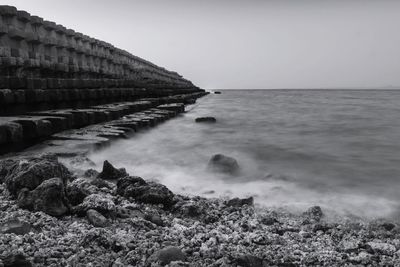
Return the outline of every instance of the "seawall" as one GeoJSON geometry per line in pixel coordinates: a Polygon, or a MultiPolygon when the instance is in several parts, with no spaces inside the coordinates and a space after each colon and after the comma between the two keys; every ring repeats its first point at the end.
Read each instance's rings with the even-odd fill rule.
{"type": "Polygon", "coordinates": [[[135,108],[129,109],[117,116],[113,106],[104,106],[111,103],[140,103],[149,100],[147,108],[154,108],[165,103],[194,103],[195,99],[205,94],[205,91],[197,87],[190,81],[173,71],[168,70],[103,41],[88,36],[63,26],[9,6],[0,6],[0,153],[26,146],[47,138],[60,131],[78,128],[119,118],[130,113],[139,110],[135,108]]]}

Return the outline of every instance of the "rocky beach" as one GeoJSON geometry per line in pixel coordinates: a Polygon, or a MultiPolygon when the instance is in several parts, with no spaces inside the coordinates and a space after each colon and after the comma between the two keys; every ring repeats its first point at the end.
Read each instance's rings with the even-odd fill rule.
{"type": "MultiPolygon", "coordinates": [[[[101,172],[91,169],[68,168],[59,162],[56,156],[47,154],[39,157],[16,157],[0,161],[0,233],[0,266],[244,266],[399,266],[400,254],[400,230],[397,224],[383,220],[365,221],[347,218],[332,218],[319,207],[314,206],[297,215],[281,209],[273,209],[258,206],[251,197],[246,199],[235,198],[231,199],[192,197],[175,194],[163,185],[128,173],[123,169],[117,169],[109,162],[104,162],[101,172]]],[[[91,162],[86,157],[74,158],[75,162],[91,162]]]]}

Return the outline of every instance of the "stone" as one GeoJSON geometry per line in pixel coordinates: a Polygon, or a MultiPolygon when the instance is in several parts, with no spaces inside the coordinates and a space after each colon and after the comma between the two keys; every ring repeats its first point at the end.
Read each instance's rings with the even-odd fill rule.
{"type": "Polygon", "coordinates": [[[241,255],[237,257],[236,262],[238,266],[247,267],[263,267],[263,263],[262,259],[259,258],[252,255],[241,255]]]}
{"type": "Polygon", "coordinates": [[[109,225],[109,221],[100,213],[95,210],[91,209],[89,209],[88,211],[87,209],[86,215],[88,220],[93,226],[98,227],[105,227],[109,225]]]}
{"type": "Polygon", "coordinates": [[[214,94],[221,94],[221,92],[219,91],[214,91],[214,94]]]}
{"type": "Polygon", "coordinates": [[[0,224],[0,233],[7,234],[12,233],[18,235],[23,235],[28,233],[31,232],[32,228],[32,227],[29,223],[16,219],[13,219],[9,220],[0,224]]]}
{"type": "Polygon", "coordinates": [[[69,204],[66,197],[65,192],[64,184],[62,179],[58,178],[53,178],[45,181],[32,191],[28,191],[28,189],[21,190],[18,196],[18,204],[21,208],[25,208],[32,211],[42,211],[49,215],[57,217],[61,216],[65,214],[69,211],[69,204]]]}
{"type": "Polygon", "coordinates": [[[311,207],[303,213],[303,215],[309,218],[318,222],[319,222],[324,215],[320,206],[314,206],[312,207],[311,207]]]}
{"type": "Polygon", "coordinates": [[[208,164],[208,169],[212,171],[217,172],[233,175],[237,175],[240,170],[239,164],[237,163],[236,159],[220,154],[215,154],[217,155],[213,155],[208,164]]]}
{"type": "Polygon", "coordinates": [[[262,224],[269,226],[279,222],[275,217],[269,216],[264,216],[266,217],[262,217],[260,220],[262,224]]]}
{"type": "Polygon", "coordinates": [[[96,177],[102,179],[114,180],[127,176],[129,176],[124,168],[117,169],[110,163],[106,160],[105,162],[104,160],[102,172],[96,177]]]}
{"type": "Polygon", "coordinates": [[[93,185],[86,179],[80,178],[78,178],[73,181],[67,185],[66,192],[67,197],[72,205],[78,205],[83,202],[84,198],[88,196],[97,192],[97,188],[93,185]]]}
{"type": "Polygon", "coordinates": [[[394,229],[396,226],[395,224],[388,222],[384,222],[386,223],[381,223],[383,224],[379,225],[387,231],[390,231],[394,229]]]}
{"type": "Polygon", "coordinates": [[[118,194],[127,198],[132,198],[139,202],[151,204],[162,204],[166,207],[170,207],[173,203],[173,199],[174,195],[167,187],[161,184],[153,182],[145,182],[142,178],[134,176],[128,176],[119,179],[117,183],[117,194],[118,194]]]}
{"type": "Polygon", "coordinates": [[[58,161],[57,157],[51,155],[47,155],[39,158],[35,158],[15,160],[15,161],[12,167],[8,169],[4,179],[7,188],[12,195],[17,196],[19,191],[23,188],[27,188],[30,190],[34,190],[38,186],[44,181],[55,177],[59,177],[65,185],[67,180],[72,176],[66,167],[60,163],[58,161]]]}
{"type": "Polygon", "coordinates": [[[157,263],[163,266],[164,266],[174,261],[184,261],[186,260],[186,256],[178,247],[170,246],[165,248],[164,248],[157,251],[150,256],[147,260],[147,266],[152,266],[152,264],[157,264],[157,263]]]}
{"type": "Polygon", "coordinates": [[[157,225],[158,226],[163,226],[165,225],[162,219],[159,215],[151,214],[145,214],[144,217],[144,219],[149,221],[157,225]]]}
{"type": "Polygon", "coordinates": [[[204,122],[211,123],[216,123],[217,119],[216,121],[216,118],[212,117],[199,117],[195,119],[195,122],[198,123],[204,122]]]}
{"type": "Polygon", "coordinates": [[[112,215],[116,213],[117,209],[112,196],[108,194],[92,194],[88,196],[87,196],[79,206],[81,210],[86,212],[87,210],[92,209],[93,209],[99,212],[104,215],[112,215]]]}
{"type": "Polygon", "coordinates": [[[238,198],[234,198],[227,201],[226,202],[225,204],[228,206],[235,207],[241,207],[245,205],[252,206],[254,204],[254,200],[253,197],[248,197],[250,198],[244,198],[242,199],[238,198]]]}
{"type": "Polygon", "coordinates": [[[31,267],[32,265],[32,263],[27,259],[25,255],[20,252],[15,252],[17,253],[11,253],[4,256],[1,256],[0,254],[0,259],[2,260],[3,264],[4,267],[31,267]]]}

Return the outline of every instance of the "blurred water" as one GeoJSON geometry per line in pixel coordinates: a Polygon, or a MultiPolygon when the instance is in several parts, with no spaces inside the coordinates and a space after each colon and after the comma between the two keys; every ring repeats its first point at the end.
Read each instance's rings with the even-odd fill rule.
{"type": "Polygon", "coordinates": [[[370,218],[378,217],[397,216],[400,202],[400,145],[398,141],[400,134],[400,91],[377,90],[230,90],[218,95],[213,94],[199,100],[197,104],[187,107],[188,113],[162,124],[151,130],[136,134],[133,138],[116,142],[110,147],[89,156],[100,168],[103,160],[107,159],[117,166],[126,168],[132,174],[159,181],[175,192],[208,196],[255,196],[257,203],[261,205],[283,207],[294,210],[302,210],[311,205],[320,205],[335,212],[370,218]],[[207,172],[206,165],[211,156],[220,153],[236,157],[243,171],[239,177],[230,177],[207,172]],[[200,116],[213,116],[217,118],[217,124],[195,124],[194,119],[200,116]]]}

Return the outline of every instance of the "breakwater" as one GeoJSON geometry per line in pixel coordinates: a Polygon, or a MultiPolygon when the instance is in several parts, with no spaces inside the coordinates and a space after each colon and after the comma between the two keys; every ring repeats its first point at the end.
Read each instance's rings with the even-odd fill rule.
{"type": "Polygon", "coordinates": [[[63,26],[9,6],[0,6],[0,153],[21,149],[39,140],[43,140],[58,132],[118,119],[125,115],[170,103],[192,103],[205,92],[177,73],[161,67],[103,41],[88,36],[63,26]],[[120,105],[108,105],[121,102],[128,103],[129,108],[120,113],[120,105]],[[143,105],[143,101],[147,101],[147,105],[143,105]]]}

